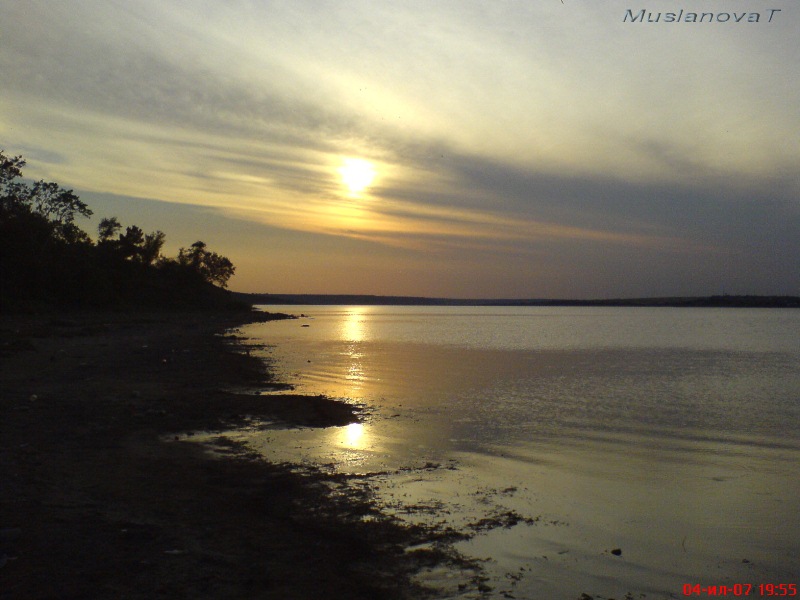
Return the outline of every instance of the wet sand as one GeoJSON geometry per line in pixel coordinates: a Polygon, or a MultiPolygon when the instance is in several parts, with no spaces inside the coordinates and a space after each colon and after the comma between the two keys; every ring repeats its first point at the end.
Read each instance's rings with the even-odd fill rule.
{"type": "Polygon", "coordinates": [[[354,406],[322,397],[282,393],[263,396],[257,393],[274,385],[262,362],[243,351],[233,336],[220,334],[240,324],[266,318],[262,313],[202,313],[91,314],[45,317],[0,316],[0,474],[0,560],[0,599],[91,598],[262,598],[301,599],[424,598],[430,592],[412,584],[411,577],[420,567],[455,558],[435,543],[452,534],[403,524],[378,512],[367,480],[266,462],[232,441],[220,438],[213,454],[205,445],[176,442],[195,431],[224,431],[256,418],[296,426],[316,427],[347,424],[360,418],[354,406]],[[420,543],[425,550],[407,551],[420,543]]]}

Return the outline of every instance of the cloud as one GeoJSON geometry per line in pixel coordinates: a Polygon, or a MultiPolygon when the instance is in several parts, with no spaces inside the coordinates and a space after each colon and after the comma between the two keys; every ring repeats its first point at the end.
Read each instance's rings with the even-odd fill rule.
{"type": "MultiPolygon", "coordinates": [[[[626,3],[530,3],[457,1],[385,3],[361,1],[232,2],[136,2],[17,3],[1,0],[4,19],[0,33],[1,111],[0,131],[8,152],[29,154],[29,173],[85,190],[184,204],[189,215],[197,204],[240,223],[248,222],[324,247],[329,256],[338,242],[343,257],[370,246],[388,266],[404,261],[432,268],[421,255],[484,269],[501,261],[508,286],[521,289],[509,273],[533,256],[592,276],[635,268],[639,280],[653,282],[654,265],[675,284],[683,277],[705,282],[715,270],[731,276],[734,261],[751,280],[768,287],[759,270],[787,280],[796,264],[799,184],[797,178],[800,87],[792,74],[800,67],[795,49],[799,22],[789,17],[761,29],[636,27],[621,22],[626,3]],[[338,164],[347,156],[365,158],[376,164],[376,183],[360,198],[347,198],[337,178],[338,164]],[[688,275],[686,256],[707,258],[708,268],[688,275]]],[[[557,290],[558,268],[536,270],[557,290]]],[[[709,10],[725,3],[709,0],[709,10]]]]}

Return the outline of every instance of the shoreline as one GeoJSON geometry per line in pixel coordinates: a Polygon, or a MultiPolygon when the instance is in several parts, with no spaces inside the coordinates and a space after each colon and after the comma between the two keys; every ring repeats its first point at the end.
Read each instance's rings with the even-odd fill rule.
{"type": "Polygon", "coordinates": [[[782,296],[724,295],[701,297],[666,297],[587,299],[490,299],[440,298],[405,296],[389,296],[346,294],[268,294],[233,292],[233,297],[243,302],[254,305],[360,305],[383,306],[453,306],[476,307],[584,307],[677,308],[800,308],[800,296],[782,296]]]}
{"type": "Polygon", "coordinates": [[[5,481],[0,491],[0,557],[8,557],[0,572],[0,599],[89,598],[387,598],[425,598],[435,594],[410,581],[421,566],[452,561],[452,555],[434,546],[408,553],[410,547],[443,539],[453,534],[402,524],[379,513],[366,482],[287,464],[271,464],[222,437],[213,454],[200,444],[166,441],[201,430],[220,431],[245,425],[252,418],[271,420],[289,427],[322,427],[358,421],[358,409],[339,400],[281,392],[259,395],[260,390],[279,387],[260,360],[245,353],[230,334],[236,327],[268,317],[256,312],[152,312],[130,313],[79,313],[54,316],[0,315],[0,470],[5,481]]]}

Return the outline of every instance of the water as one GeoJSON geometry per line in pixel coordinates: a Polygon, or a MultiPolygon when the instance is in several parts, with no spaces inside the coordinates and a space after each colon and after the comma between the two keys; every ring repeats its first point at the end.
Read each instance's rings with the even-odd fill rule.
{"type": "MultiPolygon", "coordinates": [[[[308,461],[348,473],[385,473],[375,477],[379,498],[387,510],[410,521],[434,522],[474,531],[483,518],[516,525],[486,529],[457,548],[468,556],[484,558],[491,598],[576,599],[583,593],[606,597],[682,598],[684,584],[712,585],[797,583],[800,568],[800,311],[666,308],[366,307],[292,306],[265,309],[309,315],[305,319],[249,325],[243,330],[281,377],[304,393],[323,393],[364,405],[370,415],[365,422],[337,429],[252,432],[247,440],[272,460],[308,461]]],[[[467,597],[445,572],[429,572],[423,578],[449,591],[450,597],[467,597]]]]}

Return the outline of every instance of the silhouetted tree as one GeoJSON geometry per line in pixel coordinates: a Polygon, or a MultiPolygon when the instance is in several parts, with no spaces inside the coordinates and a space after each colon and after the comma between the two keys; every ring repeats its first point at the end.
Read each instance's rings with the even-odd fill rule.
{"type": "Polygon", "coordinates": [[[89,235],[73,223],[64,223],[57,227],[57,233],[62,240],[68,244],[78,244],[80,243],[90,245],[92,241],[89,235]]]}
{"type": "Polygon", "coordinates": [[[59,224],[73,223],[76,215],[88,217],[93,214],[86,204],[71,190],[64,189],[54,182],[38,181],[31,186],[28,199],[33,210],[52,222],[59,224]]]}
{"type": "Polygon", "coordinates": [[[188,250],[181,248],[177,259],[166,259],[161,255],[166,236],[160,229],[147,234],[135,224],[124,229],[116,217],[104,218],[99,222],[97,244],[74,222],[79,217],[88,217],[93,213],[72,191],[44,181],[29,183],[21,180],[25,161],[21,156],[9,157],[0,150],[0,309],[35,310],[39,307],[64,306],[138,306],[142,305],[173,306],[223,305],[230,301],[229,296],[215,286],[224,287],[236,269],[228,259],[208,250],[204,242],[196,242],[188,250]]]}
{"type": "Polygon", "coordinates": [[[37,215],[49,224],[53,236],[69,243],[89,242],[88,236],[74,224],[75,216],[89,217],[93,213],[88,207],[73,191],[62,188],[55,182],[38,181],[30,185],[14,181],[22,176],[22,168],[26,163],[20,156],[9,158],[5,156],[4,152],[0,151],[0,206],[6,219],[15,216],[19,218],[25,215],[37,215]]]}
{"type": "Polygon", "coordinates": [[[30,185],[12,181],[21,176],[19,166],[26,164],[18,158],[9,160],[0,152],[0,163],[3,167],[2,184],[2,204],[4,209],[12,211],[26,211],[38,214],[55,225],[69,224],[74,222],[76,215],[87,217],[92,216],[92,211],[79,198],[73,191],[62,188],[56,183],[39,181],[30,185]]]}
{"type": "Polygon", "coordinates": [[[9,158],[5,156],[4,151],[0,151],[0,187],[1,185],[4,191],[7,183],[9,183],[15,179],[21,177],[22,173],[21,169],[27,164],[21,156],[13,157],[9,158]]]}
{"type": "Polygon", "coordinates": [[[139,252],[139,257],[142,263],[148,265],[152,265],[160,258],[162,249],[166,238],[165,234],[160,230],[145,235],[144,239],[139,252]]]}
{"type": "Polygon", "coordinates": [[[39,181],[31,184],[19,181],[25,161],[19,156],[10,158],[0,151],[0,271],[3,303],[12,298],[19,305],[29,301],[69,294],[79,283],[80,277],[90,270],[92,245],[90,237],[73,222],[77,216],[89,217],[93,212],[71,191],[61,188],[58,184],[39,181]]]}
{"type": "Polygon", "coordinates": [[[107,248],[112,248],[117,254],[123,258],[147,265],[152,265],[160,258],[166,235],[161,231],[157,231],[146,234],[137,226],[127,227],[125,233],[119,235],[118,240],[112,238],[123,228],[116,217],[102,219],[98,226],[98,245],[107,248]]]}
{"type": "Polygon", "coordinates": [[[196,241],[188,250],[184,248],[180,248],[178,258],[178,264],[182,266],[190,268],[198,273],[207,281],[211,283],[216,284],[223,288],[227,286],[227,282],[234,273],[236,269],[229,259],[214,252],[208,251],[205,243],[201,241],[196,241]]]}
{"type": "Polygon", "coordinates": [[[119,237],[118,244],[118,248],[121,255],[127,259],[134,259],[139,253],[141,246],[144,242],[144,233],[142,229],[134,225],[126,228],[126,232],[119,237]]]}
{"type": "Polygon", "coordinates": [[[103,218],[98,225],[99,242],[105,242],[110,241],[121,229],[121,225],[116,217],[112,217],[108,218],[103,218]]]}

